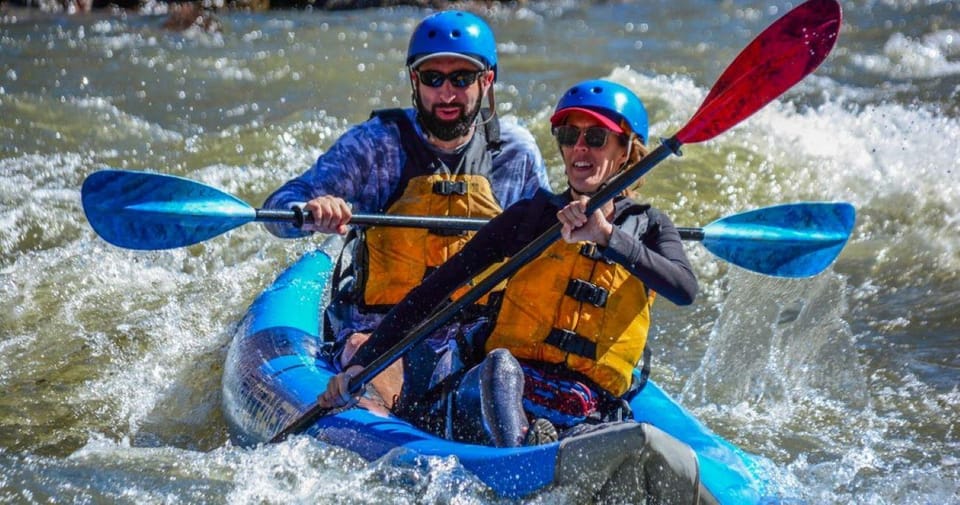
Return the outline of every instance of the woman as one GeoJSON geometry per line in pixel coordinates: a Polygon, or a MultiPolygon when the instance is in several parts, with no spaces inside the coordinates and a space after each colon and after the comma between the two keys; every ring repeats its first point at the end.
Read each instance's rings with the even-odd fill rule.
{"type": "Polygon", "coordinates": [[[452,340],[449,347],[460,351],[439,355],[421,345],[404,356],[405,381],[394,412],[428,430],[460,440],[509,447],[556,439],[552,424],[567,429],[590,419],[607,420],[622,415],[620,397],[634,387],[633,371],[643,354],[655,292],[680,306],[693,303],[698,287],[675,226],[665,214],[621,194],[588,216],[586,203],[604,184],[647,154],[647,113],[641,101],[627,88],[609,81],[593,80],[574,85],[562,96],[550,121],[564,162],[569,189],[557,195],[541,191],[534,198],[517,202],[479,231],[461,252],[440,267],[390,312],[370,338],[317,401],[324,407],[337,407],[353,401],[346,392],[349,380],[429,314],[460,285],[497,262],[509,257],[560,220],[563,238],[526,265],[509,280],[490,328],[478,339],[476,334],[452,340]],[[481,350],[482,361],[464,373],[471,362],[471,352],[481,350]],[[458,359],[467,366],[450,365],[458,359]]]}

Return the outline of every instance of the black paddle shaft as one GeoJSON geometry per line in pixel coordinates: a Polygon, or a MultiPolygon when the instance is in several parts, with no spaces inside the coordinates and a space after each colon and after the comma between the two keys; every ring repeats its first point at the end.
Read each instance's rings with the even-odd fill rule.
{"type": "MultiPolygon", "coordinates": [[[[456,231],[477,231],[490,221],[484,218],[396,215],[353,214],[349,224],[374,226],[420,228],[425,228],[433,230],[456,231]]],[[[290,222],[302,227],[303,222],[310,221],[309,215],[292,210],[266,209],[256,209],[256,222],[290,222]]],[[[706,237],[703,228],[687,227],[678,227],[678,231],[682,240],[701,241],[706,237]]]]}
{"type": "MultiPolygon", "coordinates": [[[[424,228],[433,230],[454,231],[477,231],[489,221],[482,218],[424,216],[402,215],[352,214],[349,224],[376,226],[414,228],[424,228]]],[[[294,210],[272,209],[256,209],[256,222],[289,222],[300,228],[305,222],[312,222],[312,217],[309,212],[305,213],[299,209],[294,210]]]]}

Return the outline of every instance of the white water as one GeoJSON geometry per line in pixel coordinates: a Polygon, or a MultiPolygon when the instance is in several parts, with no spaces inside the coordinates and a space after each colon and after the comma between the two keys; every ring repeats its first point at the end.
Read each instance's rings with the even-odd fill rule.
{"type": "MultiPolygon", "coordinates": [[[[371,107],[406,105],[409,91],[400,70],[406,36],[421,11],[400,9],[336,14],[291,12],[227,16],[224,35],[163,33],[159,18],[57,18],[0,23],[0,391],[0,502],[241,503],[494,503],[498,501],[450,460],[429,461],[419,470],[363,461],[351,453],[301,438],[270,446],[244,449],[231,445],[219,406],[220,369],[232,329],[251,300],[287,264],[321,240],[280,241],[253,224],[187,249],[137,253],[112,247],[95,236],[83,216],[78,192],[85,175],[105,167],[143,169],[186,176],[232,193],[255,205],[282,181],[306,168],[349,124],[363,119],[371,107]]],[[[825,67],[745,122],[707,144],[684,146],[684,156],[666,161],[648,176],[644,192],[680,226],[698,226],[741,210],[800,200],[846,200],[857,206],[858,226],[838,262],[824,275],[804,280],[769,279],[728,266],[694,243],[688,247],[703,288],[694,308],[656,307],[654,377],[706,423],[738,445],[773,460],[781,483],[812,503],[958,503],[960,392],[958,246],[960,132],[956,30],[937,23],[957,14],[951,3],[844,5],[847,29],[825,67]]],[[[652,111],[651,132],[668,136],[690,117],[724,63],[713,52],[731,56],[787,5],[671,4],[532,5],[515,13],[494,13],[504,67],[497,102],[532,128],[553,168],[559,165],[545,123],[559,91],[579,79],[606,75],[637,90],[652,111]]],[[[562,504],[564,494],[556,491],[526,501],[562,504]]]]}

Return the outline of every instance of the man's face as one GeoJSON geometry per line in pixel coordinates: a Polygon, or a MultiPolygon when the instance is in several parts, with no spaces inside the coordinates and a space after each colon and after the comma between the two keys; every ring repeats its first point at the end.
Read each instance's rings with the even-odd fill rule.
{"type": "Polygon", "coordinates": [[[481,100],[493,82],[493,71],[483,71],[467,60],[454,57],[439,57],[424,61],[411,75],[415,88],[415,93],[419,98],[416,102],[423,126],[434,136],[443,141],[451,141],[470,134],[472,126],[480,108],[481,100]],[[428,77],[435,77],[437,81],[442,80],[437,87],[431,87],[428,77]]]}

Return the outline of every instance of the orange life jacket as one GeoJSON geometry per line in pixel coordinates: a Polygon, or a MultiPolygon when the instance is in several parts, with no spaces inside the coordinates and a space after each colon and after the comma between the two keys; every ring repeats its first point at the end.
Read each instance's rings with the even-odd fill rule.
{"type": "MultiPolygon", "coordinates": [[[[381,119],[397,121],[401,132],[401,140],[407,159],[399,187],[386,210],[386,214],[427,216],[491,218],[503,212],[488,178],[492,165],[491,149],[498,145],[499,135],[494,118],[478,129],[462,155],[462,161],[457,169],[449,170],[424,144],[403,112],[379,111],[381,119]]],[[[476,232],[448,232],[418,228],[382,227],[375,226],[364,230],[355,260],[360,260],[357,271],[361,305],[370,310],[385,311],[398,302],[433,270],[459,251],[476,232]]],[[[481,279],[483,274],[456,291],[455,299],[481,279]]],[[[487,303],[486,295],[479,303],[487,303]]]]}
{"type": "Polygon", "coordinates": [[[582,374],[613,395],[620,396],[630,388],[634,368],[642,357],[650,323],[650,312],[655,294],[624,267],[599,256],[594,245],[590,243],[570,244],[558,241],[514,275],[507,284],[495,326],[486,343],[487,352],[497,348],[506,348],[517,358],[564,365],[571,370],[582,374]]]}

